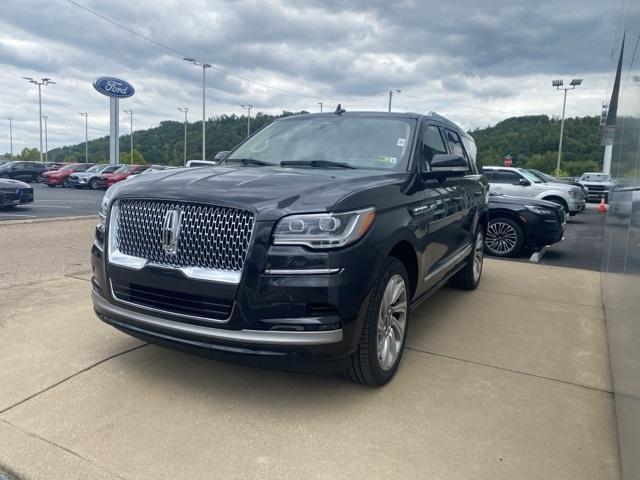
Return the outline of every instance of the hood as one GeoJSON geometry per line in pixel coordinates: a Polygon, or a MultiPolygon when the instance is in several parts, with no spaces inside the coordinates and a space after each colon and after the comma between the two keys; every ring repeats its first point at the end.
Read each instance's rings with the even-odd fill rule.
{"type": "Polygon", "coordinates": [[[0,188],[17,188],[26,189],[24,188],[32,189],[32,187],[28,184],[24,182],[16,180],[10,179],[0,179],[0,188]]]}
{"type": "Polygon", "coordinates": [[[609,181],[605,182],[587,181],[581,181],[580,184],[586,186],[586,187],[593,186],[612,186],[616,183],[615,182],[609,181]]]}
{"type": "Polygon", "coordinates": [[[563,207],[555,203],[548,201],[529,198],[504,195],[491,195],[489,199],[489,207],[496,207],[501,204],[518,205],[532,205],[546,208],[554,210],[558,210],[563,207]]]}
{"type": "Polygon", "coordinates": [[[327,211],[332,209],[339,200],[354,192],[387,184],[399,182],[404,174],[367,170],[355,170],[269,167],[215,166],[172,170],[139,177],[135,182],[122,182],[114,186],[113,198],[131,197],[146,198],[171,199],[219,204],[254,210],[261,220],[271,220],[293,213],[327,211]]]}

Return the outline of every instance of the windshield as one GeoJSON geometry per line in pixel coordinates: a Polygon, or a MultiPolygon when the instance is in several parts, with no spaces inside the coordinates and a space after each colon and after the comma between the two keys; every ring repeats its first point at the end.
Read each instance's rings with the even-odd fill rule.
{"type": "Polygon", "coordinates": [[[77,168],[78,168],[78,165],[76,164],[69,164],[71,165],[67,165],[59,169],[59,171],[72,171],[77,168]]]}
{"type": "Polygon", "coordinates": [[[356,168],[390,170],[399,170],[405,167],[410,148],[415,121],[395,118],[332,115],[308,117],[302,116],[293,119],[275,122],[249,139],[230,155],[225,160],[249,159],[276,165],[282,162],[340,162],[356,168]]]}
{"type": "Polygon", "coordinates": [[[610,175],[601,173],[584,173],[581,179],[582,181],[599,182],[607,182],[611,179],[610,175]]]}
{"type": "Polygon", "coordinates": [[[556,180],[555,178],[550,175],[544,173],[540,171],[533,169],[528,169],[528,171],[544,182],[546,183],[551,182],[555,182],[556,180]]]}
{"type": "Polygon", "coordinates": [[[521,173],[525,178],[533,183],[544,183],[539,178],[530,172],[524,169],[518,169],[519,173],[521,173]]]}
{"type": "Polygon", "coordinates": [[[98,165],[96,166],[94,166],[86,170],[87,173],[99,172],[105,167],[98,165]]]}
{"type": "Polygon", "coordinates": [[[129,165],[124,165],[126,166],[122,166],[115,171],[114,173],[124,173],[130,171],[133,167],[129,165]]]}

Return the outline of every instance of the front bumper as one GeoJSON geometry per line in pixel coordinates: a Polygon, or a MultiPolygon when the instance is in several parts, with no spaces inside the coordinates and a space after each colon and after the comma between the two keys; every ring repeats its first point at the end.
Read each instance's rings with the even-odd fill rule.
{"type": "Polygon", "coordinates": [[[12,206],[34,202],[33,189],[17,189],[12,191],[0,191],[0,206],[12,206]]]}
{"type": "Polygon", "coordinates": [[[71,186],[79,188],[88,186],[87,178],[85,177],[78,177],[70,176],[69,179],[69,183],[71,186]]]}
{"type": "Polygon", "coordinates": [[[577,198],[573,198],[568,200],[568,208],[570,213],[578,213],[583,211],[586,207],[586,202],[584,198],[576,199],[577,198]]]}

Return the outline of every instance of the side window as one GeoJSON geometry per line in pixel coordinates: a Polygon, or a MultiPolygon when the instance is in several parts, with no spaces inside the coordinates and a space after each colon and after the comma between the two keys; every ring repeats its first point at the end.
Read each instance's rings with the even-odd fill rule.
{"type": "Polygon", "coordinates": [[[433,125],[427,125],[424,130],[421,153],[421,167],[424,168],[424,166],[429,164],[434,155],[439,154],[446,154],[447,152],[446,148],[438,127],[433,125]]]}
{"type": "Polygon", "coordinates": [[[492,181],[493,183],[510,184],[518,184],[520,179],[520,175],[515,172],[505,170],[501,170],[496,173],[496,178],[492,181]]]}
{"type": "Polygon", "coordinates": [[[495,183],[495,176],[496,178],[495,171],[493,170],[484,170],[484,174],[487,178],[489,182],[494,183],[495,183]]]}
{"type": "Polygon", "coordinates": [[[469,160],[471,164],[472,170],[477,173],[477,171],[482,169],[478,169],[477,162],[477,148],[475,143],[473,139],[463,136],[462,137],[462,142],[466,151],[469,160]]]}
{"type": "Polygon", "coordinates": [[[28,169],[28,164],[24,162],[20,162],[16,164],[15,163],[14,169],[17,170],[23,171],[28,169]]]}
{"type": "Polygon", "coordinates": [[[446,129],[446,137],[449,148],[451,154],[458,155],[466,159],[468,163],[468,173],[475,173],[470,161],[469,162],[469,157],[466,153],[459,135],[456,133],[446,129]]]}

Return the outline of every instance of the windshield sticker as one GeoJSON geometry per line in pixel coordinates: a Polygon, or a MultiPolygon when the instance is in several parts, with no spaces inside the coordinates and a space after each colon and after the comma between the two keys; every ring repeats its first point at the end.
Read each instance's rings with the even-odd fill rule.
{"type": "Polygon", "coordinates": [[[379,162],[381,162],[386,163],[394,165],[397,163],[397,158],[395,157],[380,155],[376,158],[379,162]]]}
{"type": "Polygon", "coordinates": [[[398,138],[397,142],[397,146],[400,147],[404,147],[406,142],[406,139],[404,138],[398,138]]]}

